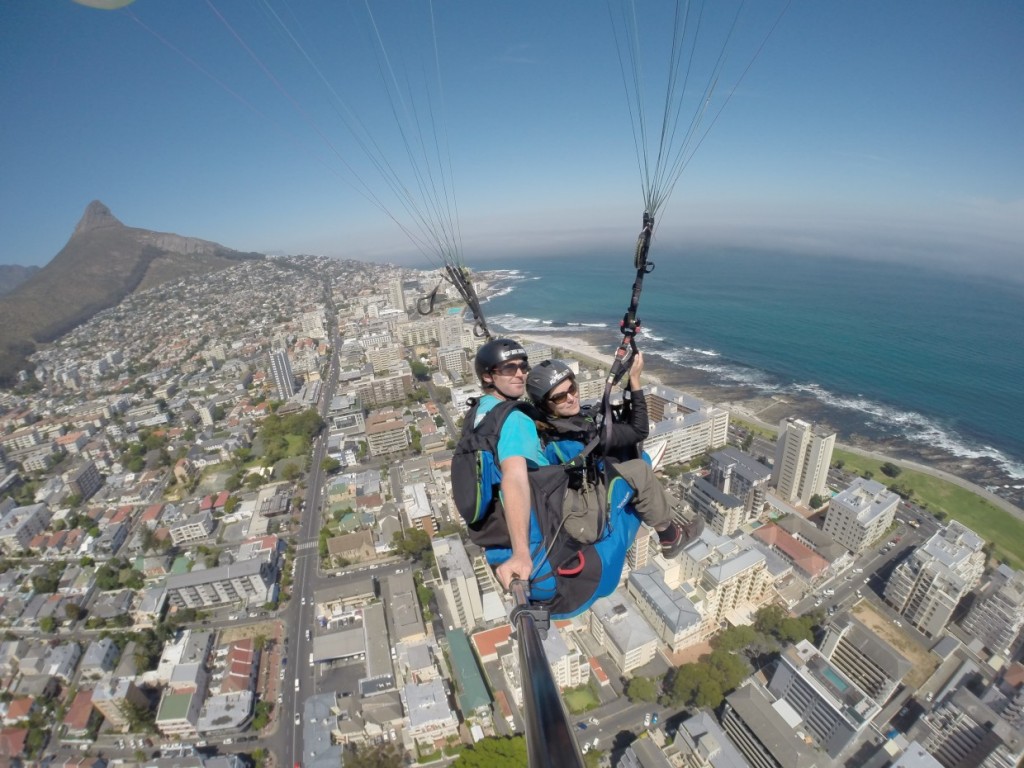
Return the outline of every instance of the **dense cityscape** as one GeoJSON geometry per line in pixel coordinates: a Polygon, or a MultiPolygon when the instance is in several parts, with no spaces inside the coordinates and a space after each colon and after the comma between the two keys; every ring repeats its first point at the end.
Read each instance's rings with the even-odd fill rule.
{"type": "MultiPolygon", "coordinates": [[[[453,506],[450,466],[467,401],[478,393],[471,358],[479,342],[455,295],[439,295],[431,315],[418,313],[418,300],[437,285],[437,274],[327,258],[289,257],[246,261],[210,275],[183,278],[131,296],[38,351],[16,388],[0,393],[0,673],[0,758],[4,765],[295,766],[465,764],[521,765],[524,695],[507,598],[453,506]]],[[[662,556],[648,529],[640,528],[618,590],[575,619],[552,624],[543,645],[588,765],[630,768],[1016,766],[1024,756],[1024,574],[994,560],[991,543],[957,520],[934,514],[898,492],[899,466],[885,463],[880,477],[859,476],[834,459],[836,433],[791,415],[771,434],[731,417],[729,410],[658,382],[646,387],[652,429],[645,446],[666,485],[706,522],[702,535],[671,560],[662,556]]],[[[600,398],[606,379],[600,360],[534,340],[526,346],[532,362],[558,356],[573,365],[582,399],[600,398]]]]}

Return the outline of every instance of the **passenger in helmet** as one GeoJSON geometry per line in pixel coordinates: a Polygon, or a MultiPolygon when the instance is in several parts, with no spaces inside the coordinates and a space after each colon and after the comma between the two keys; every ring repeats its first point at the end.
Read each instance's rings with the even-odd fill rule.
{"type": "MultiPolygon", "coordinates": [[[[628,390],[631,408],[628,421],[613,423],[607,443],[604,431],[598,429],[593,408],[581,406],[575,375],[569,366],[558,360],[543,361],[531,370],[526,381],[527,394],[547,418],[538,428],[548,459],[553,463],[570,461],[594,438],[600,439],[592,455],[613,458],[627,450],[634,451],[649,432],[647,408],[641,382],[644,358],[638,351],[630,368],[628,390]]],[[[648,463],[642,459],[613,460],[614,471],[632,487],[636,494],[632,502],[640,518],[657,532],[662,554],[666,557],[673,557],[698,536],[703,526],[702,518],[683,512],[683,504],[666,492],[648,463]],[[690,522],[681,525],[677,518],[691,517],[690,522]]],[[[593,512],[594,498],[566,499],[563,512],[567,531],[584,544],[601,537],[601,517],[593,512]]]]}
{"type": "MultiPolygon", "coordinates": [[[[533,565],[529,543],[529,532],[531,516],[531,497],[528,468],[549,465],[539,440],[535,422],[521,411],[513,410],[503,422],[497,448],[497,458],[501,471],[501,497],[506,516],[512,552],[511,557],[496,567],[496,575],[506,590],[514,578],[529,579],[533,565]]],[[[502,400],[517,400],[524,396],[527,373],[530,369],[526,352],[522,345],[512,339],[499,338],[488,341],[478,349],[475,359],[475,372],[484,391],[477,412],[477,423],[502,400]]]]}

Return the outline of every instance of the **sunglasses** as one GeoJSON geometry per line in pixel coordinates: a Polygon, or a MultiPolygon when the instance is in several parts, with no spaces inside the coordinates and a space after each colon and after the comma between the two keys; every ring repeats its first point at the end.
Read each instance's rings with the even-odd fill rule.
{"type": "Polygon", "coordinates": [[[578,388],[575,382],[572,382],[569,388],[563,392],[549,396],[547,399],[552,404],[558,405],[566,401],[571,396],[576,396],[578,392],[578,388]]]}
{"type": "Polygon", "coordinates": [[[528,373],[530,369],[530,365],[525,361],[507,362],[493,368],[492,372],[502,376],[509,377],[513,376],[517,373],[528,373]]]}

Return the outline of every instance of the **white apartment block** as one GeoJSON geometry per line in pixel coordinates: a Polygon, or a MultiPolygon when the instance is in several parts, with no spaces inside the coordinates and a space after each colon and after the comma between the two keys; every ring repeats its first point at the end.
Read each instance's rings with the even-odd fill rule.
{"type": "Polygon", "coordinates": [[[392,344],[387,346],[375,347],[366,350],[366,357],[368,362],[372,365],[374,373],[379,375],[384,373],[398,372],[403,366],[402,348],[396,344],[392,344]]]}
{"type": "Polygon", "coordinates": [[[850,486],[831,500],[822,530],[853,553],[860,553],[885,534],[894,519],[900,498],[897,494],[889,491],[879,482],[857,477],[850,486]]]}
{"type": "Polygon", "coordinates": [[[261,605],[269,601],[276,582],[276,569],[272,561],[272,554],[212,568],[172,575],[167,578],[168,598],[173,605],[184,608],[203,608],[236,603],[251,605],[261,605]]]}
{"type": "Polygon", "coordinates": [[[426,346],[437,344],[439,340],[438,325],[436,320],[418,320],[398,326],[399,339],[402,345],[407,347],[426,346]]]}
{"type": "Polygon", "coordinates": [[[437,352],[438,365],[442,370],[446,372],[456,381],[461,381],[467,373],[467,362],[465,350],[459,345],[454,347],[442,347],[437,352]]]}
{"type": "Polygon", "coordinates": [[[658,457],[654,468],[675,463],[686,463],[702,454],[725,446],[727,442],[729,417],[728,411],[672,388],[657,385],[649,388],[646,392],[649,414],[652,424],[649,436],[645,443],[646,450],[653,457],[658,457]]]}
{"type": "Polygon", "coordinates": [[[653,660],[657,651],[657,637],[652,629],[630,605],[621,592],[617,591],[607,597],[596,600],[590,611],[590,632],[600,646],[609,654],[619,670],[625,674],[643,666],[653,660]]]}
{"type": "Polygon", "coordinates": [[[0,549],[10,555],[27,549],[33,537],[45,530],[51,519],[51,514],[45,502],[31,505],[11,508],[0,519],[0,549]]]}
{"type": "Polygon", "coordinates": [[[406,685],[400,692],[402,701],[407,717],[407,726],[404,733],[417,743],[429,749],[433,749],[436,742],[458,734],[459,722],[456,714],[450,709],[444,680],[436,679],[426,682],[406,685]]]}
{"type": "Polygon", "coordinates": [[[469,632],[484,618],[484,607],[480,588],[473,565],[459,536],[453,535],[441,538],[435,538],[432,543],[436,566],[440,577],[439,585],[449,610],[449,618],[456,626],[469,632]]]}
{"type": "Polygon", "coordinates": [[[214,526],[214,519],[209,511],[205,511],[190,516],[169,528],[169,533],[174,544],[179,545],[190,542],[206,539],[212,533],[214,526]]]}
{"type": "Polygon", "coordinates": [[[884,599],[898,611],[911,624],[928,636],[935,637],[944,629],[960,600],[980,582],[985,565],[984,539],[957,521],[953,521],[941,529],[895,568],[884,589],[884,599]]]}
{"type": "Polygon", "coordinates": [[[789,418],[780,421],[770,484],[776,487],[779,496],[790,503],[808,504],[812,496],[825,494],[828,472],[836,437],[835,433],[821,429],[799,419],[789,418]]]}

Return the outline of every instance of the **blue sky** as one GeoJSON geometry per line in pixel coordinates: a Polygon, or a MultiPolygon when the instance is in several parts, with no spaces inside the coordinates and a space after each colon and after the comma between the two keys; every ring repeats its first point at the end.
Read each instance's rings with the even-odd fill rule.
{"type": "MultiPolygon", "coordinates": [[[[344,0],[137,0],[122,11],[98,11],[64,0],[6,0],[0,14],[0,264],[45,264],[63,246],[89,200],[100,199],[127,225],[202,237],[237,249],[399,260],[428,267],[393,221],[352,190],[352,170],[382,198],[387,189],[338,116],[337,103],[275,18],[281,18],[333,88],[379,142],[403,183],[413,184],[377,67],[364,4],[344,0]]],[[[658,238],[931,260],[1024,272],[1024,45],[1024,6],[1018,2],[900,1],[825,3],[795,0],[699,149],[659,217],[658,238]]],[[[410,92],[432,92],[447,133],[465,260],[471,265],[496,256],[632,242],[644,208],[630,123],[607,4],[602,1],[436,2],[435,13],[443,99],[431,72],[432,40],[423,2],[370,2],[395,71],[411,71],[410,92]]],[[[660,114],[672,2],[638,2],[644,17],[644,77],[651,114],[660,114]]],[[[721,92],[731,89],[784,0],[763,0],[733,42],[721,92]]],[[[703,67],[721,38],[708,35],[694,62],[703,67]]],[[[406,226],[410,221],[396,202],[384,197],[387,210],[406,226]]]]}

